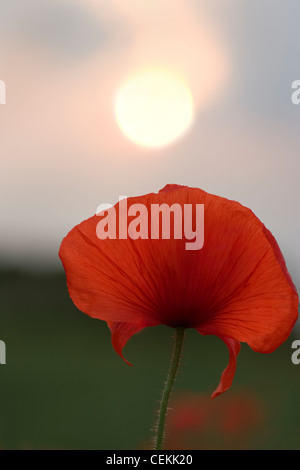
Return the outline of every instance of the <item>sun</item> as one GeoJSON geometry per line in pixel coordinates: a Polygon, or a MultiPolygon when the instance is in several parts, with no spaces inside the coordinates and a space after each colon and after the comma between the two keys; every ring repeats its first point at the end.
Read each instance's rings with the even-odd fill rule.
{"type": "Polygon", "coordinates": [[[190,91],[185,82],[175,75],[169,72],[158,70],[149,70],[140,73],[132,77],[121,87],[116,96],[115,105],[115,111],[118,124],[123,133],[131,140],[137,144],[146,147],[162,147],[169,144],[181,136],[190,126],[193,120],[194,114],[194,108],[193,99],[190,91]]]}

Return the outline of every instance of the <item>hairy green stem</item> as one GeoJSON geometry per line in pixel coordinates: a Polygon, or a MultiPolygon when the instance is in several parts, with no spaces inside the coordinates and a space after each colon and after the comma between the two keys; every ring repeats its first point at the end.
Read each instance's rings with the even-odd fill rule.
{"type": "Polygon", "coordinates": [[[155,442],[155,450],[161,450],[163,445],[165,429],[165,423],[168,410],[168,406],[169,400],[177,373],[181,355],[184,337],[184,328],[178,327],[176,330],[175,339],[172,357],[169,371],[165,385],[163,393],[158,416],[158,420],[157,431],[155,442]]]}

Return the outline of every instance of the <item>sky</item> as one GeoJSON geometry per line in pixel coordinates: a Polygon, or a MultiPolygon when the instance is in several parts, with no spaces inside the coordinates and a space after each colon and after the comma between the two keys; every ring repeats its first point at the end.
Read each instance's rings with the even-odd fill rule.
{"type": "Polygon", "coordinates": [[[73,226],[92,215],[100,204],[117,202],[119,195],[133,196],[157,191],[169,182],[201,188],[208,192],[236,200],[252,209],[272,232],[279,243],[296,284],[300,283],[299,205],[300,107],[291,103],[292,82],[300,78],[300,4],[298,0],[132,0],[22,0],[0,0],[0,79],[6,82],[6,105],[0,105],[0,264],[42,269],[61,268],[57,253],[62,239],[73,226]],[[194,120],[188,130],[179,138],[163,148],[148,148],[137,145],[125,136],[118,125],[115,113],[115,100],[117,92],[128,79],[146,69],[153,67],[171,72],[181,77],[189,88],[194,102],[194,120]]]}

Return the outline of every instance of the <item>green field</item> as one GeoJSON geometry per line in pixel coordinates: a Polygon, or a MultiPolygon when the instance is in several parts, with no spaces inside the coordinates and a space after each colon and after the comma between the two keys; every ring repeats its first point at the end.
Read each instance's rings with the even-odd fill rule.
{"type": "MultiPolygon", "coordinates": [[[[33,275],[14,271],[7,271],[0,274],[0,339],[6,342],[7,350],[7,364],[0,366],[0,449],[126,449],[141,448],[149,446],[154,418],[169,360],[172,330],[166,327],[149,328],[132,338],[125,349],[125,355],[134,365],[129,368],[116,354],[112,348],[108,329],[105,323],[88,317],[75,308],[68,296],[64,274],[33,275]]],[[[238,359],[237,373],[231,390],[216,400],[226,400],[225,395],[248,394],[258,397],[264,409],[264,422],[248,436],[247,448],[279,448],[300,449],[300,367],[291,363],[291,338],[272,355],[263,355],[253,352],[244,344],[238,359]]],[[[210,395],[217,385],[228,358],[226,346],[216,337],[201,337],[196,331],[188,330],[180,373],[176,385],[176,394],[187,392],[201,395],[208,404],[210,395]]],[[[217,448],[222,446],[219,433],[212,430],[209,444],[200,441],[196,444],[199,449],[206,446],[217,448]]],[[[234,437],[230,445],[235,446],[234,437]]]]}

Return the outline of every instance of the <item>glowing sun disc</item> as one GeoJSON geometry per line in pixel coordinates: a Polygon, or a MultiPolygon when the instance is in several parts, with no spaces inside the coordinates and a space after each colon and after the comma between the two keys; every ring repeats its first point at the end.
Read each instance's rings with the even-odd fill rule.
{"type": "Polygon", "coordinates": [[[143,72],[129,79],[121,88],[117,94],[115,104],[115,109],[117,121],[120,128],[127,137],[138,145],[149,147],[162,147],[172,142],[183,134],[191,124],[193,119],[194,111],[193,99],[190,91],[183,81],[171,73],[156,70],[143,72]]]}

